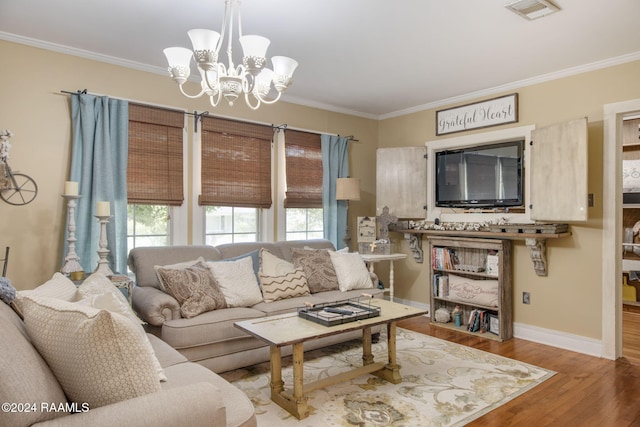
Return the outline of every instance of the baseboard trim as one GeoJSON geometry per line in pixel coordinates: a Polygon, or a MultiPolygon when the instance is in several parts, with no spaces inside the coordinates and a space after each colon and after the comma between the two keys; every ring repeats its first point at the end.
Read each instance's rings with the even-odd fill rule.
{"type": "Polygon", "coordinates": [[[602,345],[602,341],[586,337],[555,330],[548,329],[520,323],[514,323],[514,337],[534,342],[559,348],[597,357],[603,357],[602,345]]]}
{"type": "MultiPolygon", "coordinates": [[[[520,323],[514,323],[514,337],[562,349],[597,357],[603,357],[603,344],[601,340],[594,339],[564,332],[520,323]]],[[[394,302],[412,306],[427,310],[430,309],[429,304],[424,304],[414,301],[398,298],[394,298],[394,302]]]]}

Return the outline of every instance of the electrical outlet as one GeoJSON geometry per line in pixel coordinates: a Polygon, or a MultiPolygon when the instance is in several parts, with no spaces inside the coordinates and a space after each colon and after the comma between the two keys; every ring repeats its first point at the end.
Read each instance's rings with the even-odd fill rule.
{"type": "Polygon", "coordinates": [[[530,293],[528,292],[523,292],[522,299],[523,304],[530,304],[530,293]]]}

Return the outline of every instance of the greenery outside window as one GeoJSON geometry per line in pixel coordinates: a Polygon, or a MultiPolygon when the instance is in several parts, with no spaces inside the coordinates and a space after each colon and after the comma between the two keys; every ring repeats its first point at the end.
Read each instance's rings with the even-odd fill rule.
{"type": "Polygon", "coordinates": [[[127,237],[128,249],[130,250],[136,247],[149,246],[168,246],[170,243],[170,224],[169,207],[165,205],[152,205],[130,204],[127,207],[127,237]]]}

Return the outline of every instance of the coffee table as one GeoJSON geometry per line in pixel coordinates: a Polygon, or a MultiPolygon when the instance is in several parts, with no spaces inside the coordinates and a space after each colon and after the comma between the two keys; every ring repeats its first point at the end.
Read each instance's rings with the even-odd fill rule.
{"type": "Polygon", "coordinates": [[[381,308],[380,316],[332,326],[325,326],[299,317],[297,313],[292,313],[236,322],[236,327],[268,343],[270,347],[271,399],[298,419],[306,418],[309,414],[306,395],[311,391],[358,377],[365,374],[373,374],[394,384],[401,383],[400,367],[396,361],[396,323],[400,320],[426,314],[425,310],[380,299],[372,299],[371,304],[381,308]],[[362,329],[363,365],[347,372],[306,384],[303,381],[304,342],[348,332],[362,329]],[[371,328],[380,325],[387,325],[388,359],[387,363],[374,362],[371,346],[372,345],[371,328]],[[285,390],[282,378],[282,356],[281,347],[292,345],[293,369],[293,389],[292,393],[285,390]]]}

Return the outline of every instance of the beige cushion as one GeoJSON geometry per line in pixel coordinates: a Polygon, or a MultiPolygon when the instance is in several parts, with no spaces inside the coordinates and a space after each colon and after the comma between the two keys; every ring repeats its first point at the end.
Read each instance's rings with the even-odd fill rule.
{"type": "Polygon", "coordinates": [[[194,265],[182,269],[174,268],[158,268],[158,274],[165,286],[167,292],[175,298],[180,305],[180,309],[181,315],[185,318],[191,318],[205,312],[226,307],[225,298],[218,285],[207,266],[203,263],[199,262],[194,265]]]}
{"type": "Polygon", "coordinates": [[[183,269],[189,267],[198,263],[204,263],[206,262],[203,257],[199,257],[198,259],[187,261],[177,263],[168,265],[154,265],[154,269],[156,273],[160,285],[160,289],[168,293],[162,278],[158,271],[161,268],[166,270],[169,269],[183,269]]]}
{"type": "Polygon", "coordinates": [[[295,266],[291,262],[284,260],[278,257],[267,250],[265,248],[261,249],[259,254],[260,260],[260,272],[261,272],[268,276],[279,276],[295,271],[295,266]]]}
{"type": "Polygon", "coordinates": [[[160,381],[166,381],[166,376],[157,358],[149,341],[146,333],[142,326],[142,322],[134,312],[121,292],[111,283],[110,279],[100,273],[94,273],[87,278],[78,288],[78,293],[83,298],[76,303],[99,309],[103,309],[108,310],[113,313],[117,313],[129,319],[135,326],[154,355],[154,364],[160,381]]]}
{"type": "Polygon", "coordinates": [[[325,250],[306,249],[292,248],[292,256],[295,267],[302,267],[305,273],[308,283],[309,288],[311,293],[315,293],[330,290],[335,290],[339,289],[336,272],[331,261],[329,251],[325,250]]]}
{"type": "Polygon", "coordinates": [[[262,296],[253,267],[252,257],[248,256],[238,260],[232,261],[223,261],[207,262],[207,265],[219,285],[221,289],[228,307],[248,307],[262,302],[262,296]]]}
{"type": "Polygon", "coordinates": [[[53,372],[71,402],[88,404],[91,409],[161,390],[153,360],[153,355],[131,321],[118,314],[56,299],[32,296],[22,298],[22,307],[25,317],[25,325],[30,338],[53,372]]]}
{"type": "Polygon", "coordinates": [[[40,296],[56,298],[68,301],[74,301],[77,297],[77,287],[68,277],[58,272],[53,275],[51,279],[34,289],[30,290],[19,291],[19,294],[25,296],[40,296]]]}
{"type": "Polygon", "coordinates": [[[448,284],[449,290],[448,299],[459,302],[476,304],[484,306],[495,307],[499,306],[498,284],[498,280],[476,280],[451,274],[448,274],[448,284]]]}
{"type": "Polygon", "coordinates": [[[329,252],[331,261],[335,269],[340,290],[344,292],[355,289],[369,289],[373,287],[371,276],[361,256],[357,253],[335,252],[329,252]]]}
{"type": "Polygon", "coordinates": [[[277,276],[269,276],[261,272],[259,274],[262,290],[264,302],[273,302],[278,300],[309,295],[310,293],[307,282],[306,277],[302,268],[296,268],[292,272],[277,276]]]}

